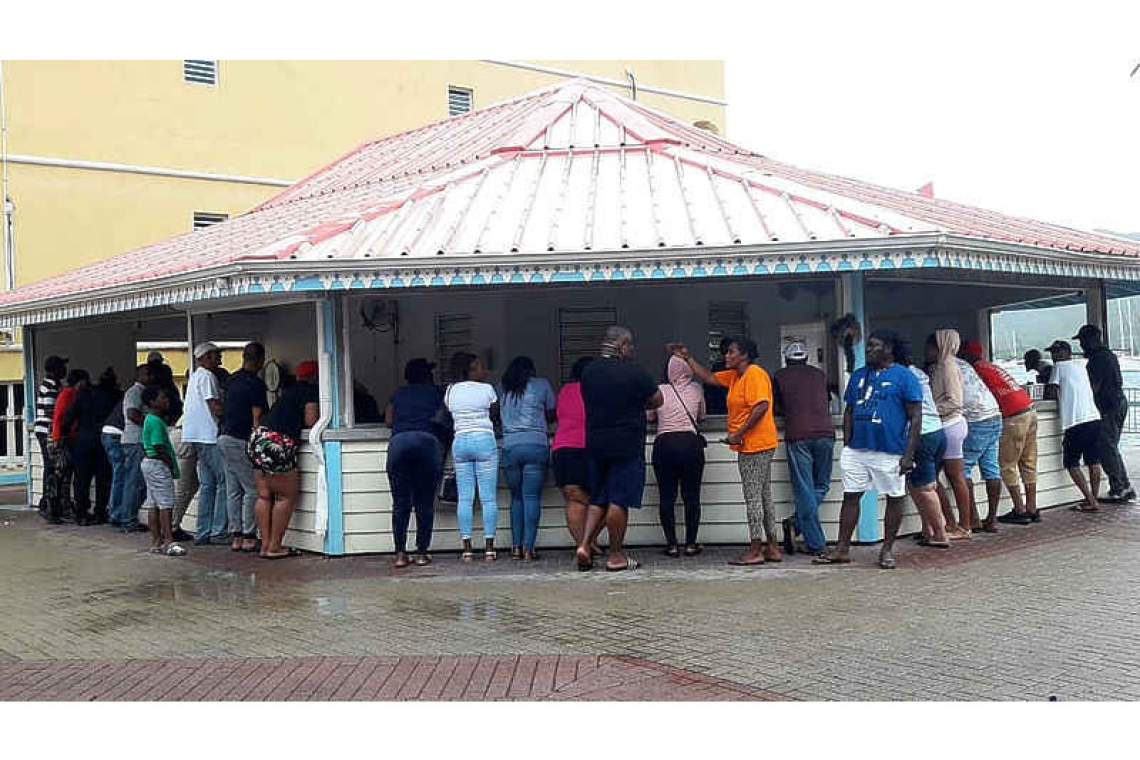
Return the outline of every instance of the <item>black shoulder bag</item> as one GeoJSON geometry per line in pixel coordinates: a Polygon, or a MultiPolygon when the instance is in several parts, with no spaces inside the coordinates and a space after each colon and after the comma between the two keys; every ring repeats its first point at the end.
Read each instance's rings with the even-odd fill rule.
{"type": "Polygon", "coordinates": [[[704,435],[700,432],[698,425],[695,419],[688,409],[684,401],[673,384],[669,383],[670,386],[693,426],[695,435],[697,435],[701,449],[707,447],[707,440],[704,435]]]}

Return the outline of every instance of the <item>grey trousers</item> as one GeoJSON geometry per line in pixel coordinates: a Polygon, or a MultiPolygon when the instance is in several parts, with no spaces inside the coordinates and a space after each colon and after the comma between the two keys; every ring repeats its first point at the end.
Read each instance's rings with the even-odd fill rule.
{"type": "Polygon", "coordinates": [[[177,482],[177,487],[172,525],[176,528],[180,526],[182,519],[199,488],[199,481],[197,473],[197,454],[192,444],[188,443],[180,443],[177,447],[176,455],[178,459],[181,475],[177,482]]]}
{"type": "Polygon", "coordinates": [[[224,435],[217,438],[217,446],[224,464],[225,474],[228,524],[231,534],[241,533],[248,537],[253,536],[256,530],[254,511],[257,495],[252,466],[246,451],[246,440],[224,435]]]}
{"type": "Polygon", "coordinates": [[[760,541],[775,540],[777,536],[775,511],[771,490],[771,470],[775,449],[753,453],[738,453],[738,466],[745,500],[750,539],[760,541]]]}

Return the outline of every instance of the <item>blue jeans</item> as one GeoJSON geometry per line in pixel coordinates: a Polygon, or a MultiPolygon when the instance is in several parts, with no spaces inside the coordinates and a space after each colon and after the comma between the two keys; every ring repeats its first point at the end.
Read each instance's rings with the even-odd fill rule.
{"type": "Polygon", "coordinates": [[[227,514],[226,482],[223,462],[217,444],[207,444],[194,442],[192,445],[198,457],[197,471],[200,483],[198,495],[198,511],[196,531],[196,539],[215,538],[226,538],[227,514]]]}
{"type": "Polygon", "coordinates": [[[387,453],[386,470],[392,492],[393,507],[392,512],[393,537],[396,552],[406,552],[408,523],[414,509],[416,517],[416,550],[423,555],[430,548],[434,518],[435,499],[442,472],[443,450],[435,436],[423,431],[406,431],[391,437],[387,453]]]}
{"type": "Polygon", "coordinates": [[[144,452],[141,444],[122,444],[124,474],[123,479],[123,489],[119,522],[120,527],[127,529],[131,528],[138,524],[137,516],[143,497],[145,486],[141,471],[141,464],[144,452]]]}
{"type": "Polygon", "coordinates": [[[829,492],[833,460],[834,438],[816,438],[786,443],[788,466],[796,509],[793,522],[796,532],[801,533],[810,552],[819,552],[825,548],[826,542],[818,515],[819,507],[829,492]]]}
{"type": "Polygon", "coordinates": [[[549,463],[549,447],[537,444],[522,444],[503,449],[503,470],[511,495],[511,512],[512,546],[521,546],[525,549],[534,549],[541,516],[541,496],[549,463]]]}
{"type": "Polygon", "coordinates": [[[485,539],[494,539],[498,514],[497,494],[498,466],[498,449],[494,435],[488,432],[464,433],[456,437],[452,446],[458,495],[457,514],[461,539],[471,539],[473,530],[473,506],[477,489],[481,504],[485,539]]]}
{"type": "Polygon", "coordinates": [[[103,447],[111,464],[112,474],[111,488],[108,503],[108,511],[111,522],[117,525],[122,523],[123,500],[126,473],[125,454],[121,441],[121,436],[109,434],[102,434],[102,441],[103,447]]]}

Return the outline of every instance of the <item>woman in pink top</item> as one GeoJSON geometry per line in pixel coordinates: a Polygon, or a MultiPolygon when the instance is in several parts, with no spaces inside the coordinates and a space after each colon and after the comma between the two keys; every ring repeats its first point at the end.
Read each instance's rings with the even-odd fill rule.
{"type": "MultiPolygon", "coordinates": [[[[585,449],[585,410],[580,383],[582,372],[593,358],[583,357],[575,362],[571,370],[571,380],[561,388],[556,404],[557,428],[551,444],[552,456],[552,467],[557,485],[561,491],[565,502],[567,526],[573,537],[576,545],[581,544],[589,502],[587,486],[590,480],[589,462],[585,449]]],[[[600,549],[594,546],[595,554],[601,554],[600,549]]]]}
{"type": "Polygon", "coordinates": [[[703,550],[697,539],[701,513],[700,490],[705,461],[704,452],[705,441],[699,432],[698,424],[705,418],[705,404],[702,383],[694,381],[693,372],[685,360],[673,355],[667,365],[667,383],[658,386],[665,401],[660,408],[646,412],[650,420],[656,419],[657,425],[653,448],[652,462],[660,493],[659,514],[667,545],[664,554],[675,558],[680,556],[676,534],[674,507],[679,486],[684,505],[686,536],[684,552],[686,556],[695,556],[703,550]]]}

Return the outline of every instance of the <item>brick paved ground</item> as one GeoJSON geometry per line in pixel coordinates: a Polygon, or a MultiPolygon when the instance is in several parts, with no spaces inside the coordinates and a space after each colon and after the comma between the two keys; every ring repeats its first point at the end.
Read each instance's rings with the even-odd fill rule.
{"type": "Polygon", "coordinates": [[[575,573],[565,553],[550,553],[534,567],[511,561],[463,566],[453,554],[438,554],[432,568],[395,572],[386,557],[331,559],[309,557],[269,563],[219,547],[196,549],[184,560],[147,555],[141,539],[101,528],[49,527],[29,512],[0,512],[0,699],[247,699],[404,698],[973,699],[1135,699],[1140,697],[1140,602],[1135,591],[1134,568],[1140,557],[1140,507],[1124,507],[1091,516],[1053,509],[1037,527],[1009,526],[943,553],[902,542],[900,570],[885,572],[873,568],[874,547],[858,548],[851,568],[813,567],[799,554],[776,568],[740,569],[723,564],[734,549],[719,548],[680,562],[638,551],[647,566],[631,574],[575,573]]]}

